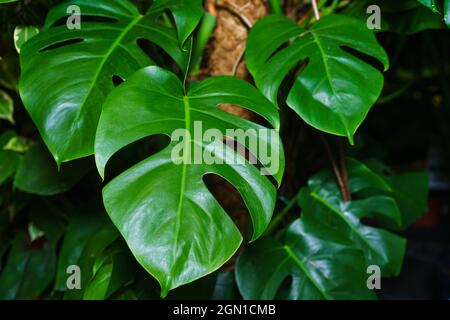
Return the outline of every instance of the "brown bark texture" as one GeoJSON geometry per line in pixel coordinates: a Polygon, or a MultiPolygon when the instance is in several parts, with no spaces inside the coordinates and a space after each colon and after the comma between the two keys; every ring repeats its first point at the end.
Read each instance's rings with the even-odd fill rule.
{"type": "MultiPolygon", "coordinates": [[[[211,40],[209,44],[209,51],[207,65],[207,72],[210,76],[227,75],[234,75],[240,78],[248,80],[251,79],[245,65],[244,56],[247,36],[249,28],[259,19],[268,14],[268,10],[263,0],[206,0],[206,6],[208,11],[216,16],[217,20],[217,24],[211,40]]],[[[213,176],[208,179],[212,191],[221,204],[236,224],[245,238],[247,234],[248,216],[248,211],[239,194],[232,185],[220,178],[213,176]]],[[[224,104],[220,106],[223,110],[243,118],[251,120],[255,120],[255,114],[237,106],[224,104]]],[[[233,258],[223,269],[231,269],[235,263],[233,258]]]]}

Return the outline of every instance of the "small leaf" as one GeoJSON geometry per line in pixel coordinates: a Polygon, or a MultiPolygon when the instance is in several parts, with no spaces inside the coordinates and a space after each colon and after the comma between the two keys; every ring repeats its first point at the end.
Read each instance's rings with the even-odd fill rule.
{"type": "Polygon", "coordinates": [[[19,54],[20,50],[23,44],[33,37],[37,34],[39,33],[39,29],[37,27],[31,26],[17,26],[14,30],[14,44],[16,49],[19,54]]]}
{"type": "Polygon", "coordinates": [[[54,195],[68,191],[90,170],[86,160],[81,160],[74,163],[64,164],[60,171],[45,146],[41,144],[35,144],[26,152],[18,167],[14,182],[14,186],[20,190],[28,193],[46,196],[54,195]]]}
{"type": "Polygon", "coordinates": [[[11,98],[7,93],[1,90],[0,91],[0,119],[3,119],[8,121],[14,124],[13,114],[14,110],[13,100],[11,98]]]}
{"type": "Polygon", "coordinates": [[[40,229],[35,225],[33,223],[29,223],[28,228],[28,235],[30,239],[31,242],[33,242],[38,239],[44,236],[45,235],[44,231],[40,229]]]}
{"type": "Polygon", "coordinates": [[[30,141],[23,137],[15,136],[14,135],[7,143],[3,148],[4,150],[8,150],[20,153],[24,153],[28,151],[31,145],[30,141]]]}

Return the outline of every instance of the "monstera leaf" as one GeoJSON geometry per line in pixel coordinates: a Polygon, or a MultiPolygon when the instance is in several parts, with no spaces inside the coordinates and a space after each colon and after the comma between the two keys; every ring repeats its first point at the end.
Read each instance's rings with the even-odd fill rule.
{"type": "Polygon", "coordinates": [[[260,89],[272,102],[276,102],[279,88],[283,81],[298,64],[305,61],[306,65],[297,76],[287,98],[287,104],[309,124],[320,130],[337,135],[347,136],[351,142],[357,129],[380,94],[383,87],[383,76],[381,72],[352,53],[344,49],[348,48],[377,59],[383,64],[384,68],[388,69],[388,58],[382,47],[378,44],[374,35],[362,21],[346,16],[328,16],[323,18],[308,29],[302,28],[285,16],[275,15],[263,19],[255,25],[249,34],[247,46],[246,61],[249,69],[260,89]]]}
{"type": "Polygon", "coordinates": [[[298,219],[288,229],[285,244],[268,237],[258,241],[243,252],[238,259],[236,267],[236,277],[239,289],[245,299],[268,300],[278,298],[293,300],[306,299],[310,300],[323,299],[376,299],[375,293],[367,288],[366,282],[367,276],[363,253],[337,231],[321,223],[312,224],[304,223],[303,219],[298,219]],[[282,286],[287,277],[292,277],[288,287],[283,290],[282,286]]]}
{"type": "Polygon", "coordinates": [[[155,63],[139,46],[137,41],[141,39],[149,40],[164,50],[174,59],[181,69],[185,69],[188,55],[180,47],[195,27],[202,15],[201,0],[156,0],[145,15],[141,15],[135,6],[127,0],[77,0],[64,3],[51,10],[44,26],[40,33],[24,44],[21,48],[22,77],[20,83],[20,91],[23,102],[55,159],[59,163],[87,156],[93,154],[95,133],[103,102],[110,91],[114,88],[113,81],[114,76],[125,79],[138,69],[155,63]],[[81,11],[81,28],[70,30],[66,25],[68,8],[77,14],[76,7],[81,11]],[[178,37],[176,30],[161,23],[159,19],[167,8],[172,12],[178,28],[178,37]]]}
{"type": "MultiPolygon", "coordinates": [[[[349,187],[355,198],[348,202],[343,201],[340,191],[331,172],[323,172],[310,179],[307,187],[302,190],[299,201],[302,211],[302,219],[311,223],[324,223],[340,232],[362,249],[365,254],[367,265],[376,265],[380,267],[383,276],[394,276],[399,274],[401,267],[405,249],[405,240],[393,233],[380,227],[382,226],[392,229],[402,228],[413,219],[409,216],[417,214],[407,211],[401,212],[397,196],[402,191],[396,189],[397,185],[376,173],[363,164],[354,160],[348,160],[347,164],[349,172],[349,187]],[[367,225],[365,221],[374,221],[377,227],[367,225]]],[[[415,193],[418,197],[426,199],[426,193],[415,193]]]]}
{"type": "Polygon", "coordinates": [[[245,299],[369,299],[376,298],[375,293],[367,289],[368,265],[379,265],[383,277],[397,275],[400,271],[405,249],[405,240],[391,232],[380,228],[385,225],[394,228],[405,227],[416,215],[416,211],[422,209],[422,203],[426,198],[427,194],[426,190],[427,182],[420,173],[413,173],[397,176],[386,176],[379,174],[360,162],[348,158],[349,186],[355,200],[344,202],[332,173],[327,171],[318,174],[311,178],[307,187],[301,190],[298,200],[301,208],[301,218],[294,221],[287,231],[286,239],[280,242],[271,238],[262,239],[245,249],[238,259],[236,267],[236,277],[239,289],[245,299]],[[404,177],[410,177],[417,185],[413,190],[405,192],[404,177]],[[401,206],[405,195],[416,197],[408,206],[401,206]],[[364,224],[367,220],[378,227],[374,227],[364,224]],[[401,212],[402,207],[407,211],[401,212]]]}
{"type": "Polygon", "coordinates": [[[139,71],[112,92],[105,103],[97,131],[95,151],[98,170],[103,175],[108,159],[121,148],[144,137],[159,134],[171,136],[171,142],[165,149],[141,162],[116,178],[105,187],[103,194],[105,206],[112,220],[124,237],[136,258],[146,270],[158,280],[162,288],[162,296],[166,295],[169,290],[192,281],[216,270],[230,258],[240,246],[242,236],[233,222],[206,187],[202,177],[208,174],[220,175],[237,188],[248,208],[253,222],[253,241],[261,235],[270,221],[275,203],[276,189],[270,180],[261,174],[270,172],[280,184],[284,169],[284,156],[278,134],[279,120],[277,109],[253,87],[244,81],[231,77],[213,77],[195,84],[185,92],[183,85],[175,75],[158,67],[149,67],[139,71]],[[259,169],[232,148],[225,145],[221,140],[222,136],[229,135],[228,129],[244,129],[248,134],[248,138],[241,142],[256,156],[262,154],[251,148],[251,140],[255,141],[259,150],[268,150],[272,156],[266,162],[264,156],[258,157],[264,169],[259,169]],[[239,105],[264,117],[276,130],[272,130],[232,115],[219,109],[217,105],[226,104],[239,105]],[[179,130],[186,134],[171,135],[179,130]],[[197,138],[204,132],[204,138],[197,138]]]}

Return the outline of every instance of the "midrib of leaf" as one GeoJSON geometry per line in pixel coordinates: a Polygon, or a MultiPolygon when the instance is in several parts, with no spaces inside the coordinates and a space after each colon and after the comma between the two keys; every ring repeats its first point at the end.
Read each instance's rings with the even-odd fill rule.
{"type": "Polygon", "coordinates": [[[318,290],[325,299],[330,300],[332,299],[320,286],[315,280],[311,274],[300,259],[294,253],[289,245],[284,245],[283,247],[284,249],[287,253],[290,258],[294,261],[296,265],[298,265],[301,270],[305,273],[308,278],[318,290]]]}
{"type": "MultiPolygon", "coordinates": [[[[91,82],[89,89],[82,102],[74,120],[72,123],[70,131],[72,134],[82,112],[87,100],[91,94],[95,84],[97,82],[100,75],[106,63],[116,48],[120,46],[121,42],[131,29],[141,21],[144,17],[143,15],[139,15],[134,19],[132,20],[124,30],[120,33],[116,39],[112,44],[106,54],[105,54],[98,67],[91,82]]],[[[55,159],[59,166],[62,161],[60,161],[69,146],[70,139],[68,139],[65,145],[60,154],[60,156],[56,156],[56,159],[55,159]]]]}
{"type": "MultiPolygon", "coordinates": [[[[313,32],[315,31],[311,31],[311,34],[314,40],[314,41],[319,49],[326,74],[326,78],[329,84],[333,94],[336,98],[338,102],[339,100],[339,96],[336,92],[334,86],[332,82],[332,78],[329,67],[328,62],[326,58],[326,55],[319,37],[313,32]]],[[[353,139],[352,135],[348,130],[344,117],[339,113],[337,113],[338,118],[339,117],[347,132],[347,135],[350,140],[351,144],[353,144],[353,139]]]]}
{"type": "Polygon", "coordinates": [[[330,210],[337,214],[351,229],[354,233],[358,235],[361,240],[370,248],[383,258],[383,256],[369,241],[368,242],[364,236],[362,236],[358,228],[353,225],[347,218],[344,214],[337,210],[324,199],[319,195],[315,192],[310,192],[311,196],[328,208],[330,210]]]}
{"type": "MultiPolygon", "coordinates": [[[[184,139],[184,147],[182,168],[182,172],[180,184],[180,194],[178,203],[177,207],[175,228],[175,232],[174,243],[172,251],[172,262],[175,260],[178,246],[180,227],[181,229],[181,222],[182,208],[184,199],[184,195],[186,187],[187,165],[189,159],[190,153],[186,152],[190,147],[190,143],[189,139],[184,139]]],[[[190,120],[190,105],[188,95],[183,97],[185,116],[185,129],[189,132],[191,131],[190,120]]],[[[169,288],[163,288],[162,295],[166,295],[169,288]]]]}

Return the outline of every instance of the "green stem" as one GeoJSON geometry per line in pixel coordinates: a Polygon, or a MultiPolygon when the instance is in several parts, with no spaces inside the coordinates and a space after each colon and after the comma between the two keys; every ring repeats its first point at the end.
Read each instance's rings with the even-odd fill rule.
{"type": "Polygon", "coordinates": [[[190,44],[189,45],[189,54],[188,61],[187,65],[186,70],[183,81],[183,86],[184,94],[188,93],[187,92],[186,87],[187,82],[190,72],[191,64],[192,60],[193,48],[193,36],[191,35],[189,39],[190,44]]]}
{"type": "Polygon", "coordinates": [[[192,62],[193,64],[191,72],[194,74],[200,70],[200,67],[204,50],[208,42],[216,24],[216,18],[213,14],[206,13],[203,19],[195,39],[195,43],[193,53],[192,62]]]}
{"type": "Polygon", "coordinates": [[[283,12],[282,7],[280,1],[281,0],[270,0],[270,3],[273,13],[278,14],[282,14],[283,12]]]}

